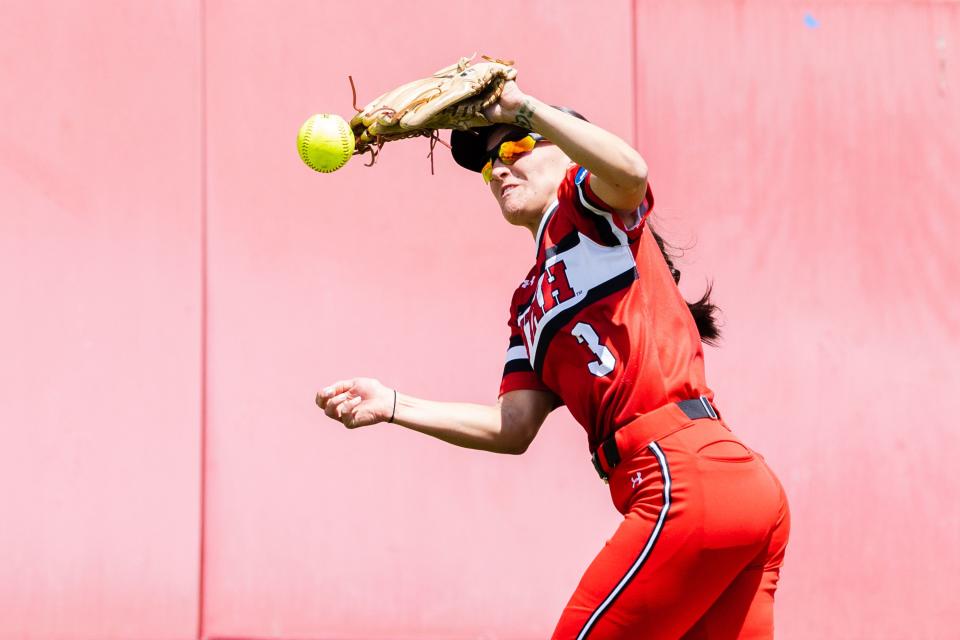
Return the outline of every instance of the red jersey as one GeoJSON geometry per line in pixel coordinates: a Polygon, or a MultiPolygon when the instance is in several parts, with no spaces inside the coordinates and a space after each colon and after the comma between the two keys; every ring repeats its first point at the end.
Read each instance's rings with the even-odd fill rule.
{"type": "Polygon", "coordinates": [[[508,323],[511,331],[500,394],[519,389],[553,391],[587,432],[590,447],[593,451],[605,438],[640,415],[671,402],[713,395],[706,385],[700,337],[694,321],[651,232],[645,232],[646,220],[654,205],[649,188],[636,227],[626,228],[618,214],[591,191],[589,171],[576,165],[568,171],[557,192],[557,199],[543,217],[536,238],[537,246],[536,263],[513,295],[508,323]]]}

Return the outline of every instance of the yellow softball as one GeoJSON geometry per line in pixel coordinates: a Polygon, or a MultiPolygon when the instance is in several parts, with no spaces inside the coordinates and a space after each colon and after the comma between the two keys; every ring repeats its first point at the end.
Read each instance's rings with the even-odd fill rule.
{"type": "Polygon", "coordinates": [[[299,129],[297,144],[300,157],[306,165],[317,171],[326,173],[336,171],[347,163],[355,148],[355,139],[349,124],[337,114],[314,114],[299,129]]]}

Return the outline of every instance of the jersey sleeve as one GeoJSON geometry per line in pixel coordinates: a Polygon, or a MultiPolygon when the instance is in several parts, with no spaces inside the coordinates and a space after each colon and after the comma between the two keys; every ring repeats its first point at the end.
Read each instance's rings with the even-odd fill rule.
{"type": "Polygon", "coordinates": [[[517,320],[517,312],[518,306],[514,303],[511,307],[508,323],[510,330],[510,335],[499,393],[500,397],[509,391],[522,390],[550,391],[534,371],[531,365],[527,349],[524,344],[517,320]]]}
{"type": "Polygon", "coordinates": [[[584,167],[575,164],[567,173],[558,191],[559,200],[568,206],[561,207],[572,220],[577,229],[595,241],[606,246],[613,246],[633,243],[640,237],[648,217],[653,209],[654,202],[651,187],[647,186],[645,200],[637,209],[638,221],[633,227],[627,227],[618,212],[598,197],[593,191],[590,185],[592,174],[584,167]]]}

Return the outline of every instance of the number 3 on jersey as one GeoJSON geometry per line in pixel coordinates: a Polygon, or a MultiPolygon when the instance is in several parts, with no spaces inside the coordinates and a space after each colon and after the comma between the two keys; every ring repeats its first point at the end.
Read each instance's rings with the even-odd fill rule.
{"type": "Polygon", "coordinates": [[[614,356],[607,347],[600,343],[600,339],[596,332],[590,324],[582,322],[578,322],[573,328],[571,334],[576,337],[579,343],[585,344],[598,359],[594,361],[589,362],[588,367],[589,371],[594,375],[598,377],[602,377],[607,375],[614,370],[616,364],[616,360],[614,356]]]}

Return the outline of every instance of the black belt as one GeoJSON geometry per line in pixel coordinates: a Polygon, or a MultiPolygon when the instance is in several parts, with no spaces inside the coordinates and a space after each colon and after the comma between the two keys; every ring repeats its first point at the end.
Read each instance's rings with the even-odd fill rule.
{"type": "MultiPolygon", "coordinates": [[[[601,449],[607,462],[606,466],[612,469],[620,463],[621,457],[616,443],[615,434],[611,434],[607,439],[603,441],[592,455],[592,462],[602,480],[607,481],[609,477],[604,468],[599,457],[601,449]]],[[[682,401],[675,403],[687,417],[692,420],[707,418],[715,420],[719,419],[715,410],[705,395],[698,398],[682,401]]]]}

